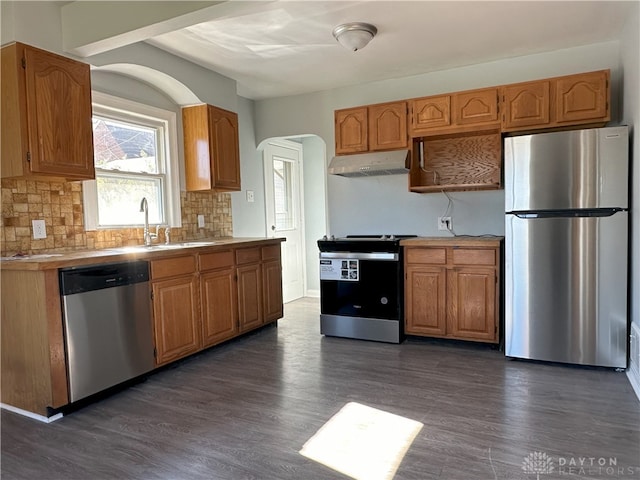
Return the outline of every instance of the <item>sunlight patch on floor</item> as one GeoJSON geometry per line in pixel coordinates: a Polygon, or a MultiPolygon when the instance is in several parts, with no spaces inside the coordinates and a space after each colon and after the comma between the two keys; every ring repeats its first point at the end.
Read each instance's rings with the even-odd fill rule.
{"type": "Polygon", "coordinates": [[[300,451],[302,455],[357,480],[389,480],[393,478],[411,444],[423,426],[422,423],[354,402],[350,402],[320,428],[316,434],[308,440],[300,451]]]}

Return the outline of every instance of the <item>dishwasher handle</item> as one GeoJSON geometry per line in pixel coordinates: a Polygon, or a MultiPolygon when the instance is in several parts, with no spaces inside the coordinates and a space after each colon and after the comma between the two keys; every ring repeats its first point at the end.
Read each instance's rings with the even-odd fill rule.
{"type": "Polygon", "coordinates": [[[149,281],[149,265],[147,261],[136,261],[113,264],[105,264],[59,270],[60,286],[60,291],[63,296],[86,292],[149,281]]]}

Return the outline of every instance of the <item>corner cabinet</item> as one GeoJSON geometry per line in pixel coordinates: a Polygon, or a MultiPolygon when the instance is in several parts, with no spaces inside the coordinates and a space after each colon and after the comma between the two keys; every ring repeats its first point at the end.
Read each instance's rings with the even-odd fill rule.
{"type": "Polygon", "coordinates": [[[93,148],[90,65],[20,43],[14,43],[1,48],[1,97],[2,177],[54,177],[79,180],[95,178],[93,148]]]}
{"type": "Polygon", "coordinates": [[[225,191],[236,191],[241,190],[238,121],[238,114],[213,106],[207,104],[182,108],[185,165],[186,187],[187,191],[204,191],[208,190],[225,191]]]}
{"type": "Polygon", "coordinates": [[[405,246],[405,332],[411,335],[438,337],[493,343],[499,343],[499,290],[500,241],[479,239],[458,241],[454,238],[450,240],[414,241],[414,246],[405,246]]]}
{"type": "Polygon", "coordinates": [[[283,316],[283,301],[282,278],[281,245],[276,243],[275,245],[263,246],[261,250],[263,282],[263,297],[264,323],[269,323],[277,320],[283,316]]]}
{"type": "Polygon", "coordinates": [[[400,101],[339,110],[334,111],[335,125],[335,151],[337,155],[408,148],[407,113],[407,105],[406,101],[400,101]]]}

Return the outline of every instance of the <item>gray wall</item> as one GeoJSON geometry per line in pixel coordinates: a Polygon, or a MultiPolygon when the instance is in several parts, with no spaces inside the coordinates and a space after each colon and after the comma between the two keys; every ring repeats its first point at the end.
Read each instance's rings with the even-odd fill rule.
{"type": "Polygon", "coordinates": [[[327,232],[326,191],[326,177],[325,173],[326,157],[326,144],[320,137],[312,136],[302,138],[303,152],[303,170],[305,217],[305,249],[306,253],[307,295],[312,296],[319,296],[319,269],[317,241],[327,232]]]}
{"type": "Polygon", "coordinates": [[[640,4],[635,3],[635,13],[631,15],[623,33],[621,49],[621,61],[624,66],[623,83],[624,100],[622,110],[622,122],[632,126],[632,145],[631,218],[631,242],[630,246],[631,254],[630,262],[631,276],[630,296],[631,300],[631,317],[633,322],[640,325],[640,95],[639,91],[640,87],[640,4]]]}
{"type": "MultiPolygon", "coordinates": [[[[607,68],[611,69],[614,98],[617,94],[621,71],[618,41],[585,46],[420,75],[303,95],[257,101],[255,110],[257,142],[266,138],[304,133],[314,133],[326,142],[328,159],[334,155],[333,109],[483,87],[607,68]]],[[[386,177],[348,178],[330,176],[327,180],[329,232],[336,235],[351,233],[410,233],[422,235],[443,235],[437,228],[437,218],[446,210],[447,200],[442,193],[420,194],[409,193],[406,174],[386,177]]],[[[453,229],[457,234],[503,234],[503,191],[487,192],[463,192],[450,194],[454,202],[453,229]]],[[[617,104],[613,106],[613,117],[620,115],[617,104]]]]}
{"type": "MultiPolygon", "coordinates": [[[[611,68],[615,96],[621,83],[625,99],[613,105],[613,117],[635,126],[640,119],[639,89],[638,4],[624,31],[621,45],[616,41],[516,58],[410,77],[367,84],[311,94],[252,102],[237,96],[234,81],[144,44],[123,48],[87,60],[96,65],[124,64],[129,66],[144,65],[149,76],[141,78],[148,84],[163,85],[162,76],[154,80],[153,70],[172,76],[204,102],[215,104],[239,113],[243,192],[232,194],[235,235],[264,235],[264,192],[262,156],[254,147],[267,138],[310,134],[319,136],[326,144],[325,160],[332,157],[334,152],[333,110],[352,106],[489,86],[605,68],[611,68]],[[246,204],[245,189],[254,189],[256,203],[246,204]]],[[[347,179],[332,177],[327,180],[329,231],[338,234],[353,232],[408,232],[426,235],[437,233],[435,219],[447,206],[443,194],[412,194],[407,191],[406,176],[363,179],[347,179]]],[[[17,40],[62,54],[60,2],[2,2],[0,40],[2,44],[17,40]]],[[[459,233],[503,233],[502,211],[503,193],[497,192],[454,192],[454,229],[459,233]]],[[[145,85],[94,71],[95,86],[102,91],[144,102],[166,104],[170,98],[178,109],[180,96],[168,90],[161,94],[145,91],[145,85]]],[[[632,319],[640,323],[640,194],[634,194],[632,206],[632,319]]],[[[633,131],[633,187],[640,185],[640,135],[633,131]]],[[[306,197],[319,186],[315,161],[311,166],[315,174],[304,172],[306,197]]],[[[307,228],[308,242],[324,232],[315,219],[307,228]]],[[[316,277],[311,265],[317,266],[315,259],[308,261],[308,282],[310,289],[316,277]]],[[[307,248],[307,255],[313,255],[311,248],[307,248]]]]}
{"type": "Polygon", "coordinates": [[[253,120],[253,101],[238,96],[238,115],[244,120],[239,123],[239,133],[241,168],[241,179],[242,191],[232,193],[233,236],[244,237],[258,237],[266,235],[266,219],[264,185],[264,168],[262,151],[257,150],[253,120]],[[246,201],[246,190],[253,190],[255,200],[252,204],[246,201]]]}

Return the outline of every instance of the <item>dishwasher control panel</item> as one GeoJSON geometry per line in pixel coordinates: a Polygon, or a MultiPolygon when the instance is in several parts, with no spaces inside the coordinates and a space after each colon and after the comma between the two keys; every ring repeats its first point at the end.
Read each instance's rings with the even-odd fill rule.
{"type": "Polygon", "coordinates": [[[147,261],[138,261],[95,265],[84,267],[77,267],[60,270],[60,287],[61,295],[70,295],[84,292],[149,281],[149,265],[147,261]]]}

